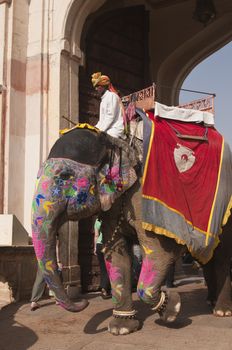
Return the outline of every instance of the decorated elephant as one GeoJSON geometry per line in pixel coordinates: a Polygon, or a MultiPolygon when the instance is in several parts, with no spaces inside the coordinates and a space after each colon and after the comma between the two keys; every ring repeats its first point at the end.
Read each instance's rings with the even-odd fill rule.
{"type": "Polygon", "coordinates": [[[154,313],[158,313],[164,322],[174,322],[180,310],[180,298],[177,292],[161,288],[170,266],[187,250],[203,265],[204,274],[208,289],[208,299],[214,306],[214,313],[218,316],[232,316],[232,308],[230,274],[230,261],[232,254],[231,235],[230,237],[231,221],[230,215],[232,188],[231,180],[232,170],[232,159],[230,150],[220,134],[211,126],[205,126],[204,121],[191,119],[188,123],[171,118],[162,118],[139,111],[144,123],[143,148],[143,165],[141,169],[137,151],[131,149],[125,141],[119,141],[86,125],[70,131],[57,140],[44,164],[39,171],[33,203],[33,216],[32,223],[33,241],[37,258],[47,283],[61,306],[70,311],[80,311],[86,307],[88,302],[84,300],[75,303],[71,302],[65,293],[58,276],[55,249],[56,232],[66,220],[79,220],[98,213],[102,220],[102,229],[105,244],[104,251],[106,264],[112,286],[113,317],[109,324],[109,331],[113,334],[126,334],[136,331],[139,327],[131,296],[131,261],[126,237],[138,236],[143,253],[143,262],[137,289],[140,299],[151,306],[154,313]]]}
{"type": "Polygon", "coordinates": [[[86,299],[76,303],[70,302],[61,284],[57,266],[56,253],[56,240],[57,232],[63,223],[69,220],[79,220],[93,215],[103,210],[107,210],[111,207],[113,202],[135,183],[137,177],[134,167],[138,162],[135,157],[135,152],[129,153],[129,146],[127,142],[119,141],[87,124],[82,124],[60,137],[52,148],[48,157],[38,172],[32,206],[32,239],[39,266],[43,270],[45,282],[54,293],[59,304],[70,311],[80,311],[88,305],[86,299]]]}

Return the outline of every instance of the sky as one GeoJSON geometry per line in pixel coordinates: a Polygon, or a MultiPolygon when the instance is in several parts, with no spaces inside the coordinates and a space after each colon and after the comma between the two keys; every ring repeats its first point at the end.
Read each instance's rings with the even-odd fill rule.
{"type": "MultiPolygon", "coordinates": [[[[182,88],[201,91],[211,92],[216,94],[214,103],[215,105],[215,127],[224,137],[229,144],[232,151],[232,40],[231,42],[213,54],[196,66],[185,80],[182,86],[182,88]]],[[[180,104],[201,98],[206,95],[191,93],[182,91],[180,94],[180,104]]]]}

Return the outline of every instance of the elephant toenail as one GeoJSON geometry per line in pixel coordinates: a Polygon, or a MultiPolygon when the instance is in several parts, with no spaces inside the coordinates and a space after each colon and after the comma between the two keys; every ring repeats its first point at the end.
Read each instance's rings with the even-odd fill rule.
{"type": "Polygon", "coordinates": [[[225,314],[225,316],[229,317],[232,316],[232,312],[230,311],[226,311],[225,314]]]}
{"type": "Polygon", "coordinates": [[[129,334],[129,330],[128,329],[123,327],[123,328],[120,329],[119,332],[120,335],[124,335],[129,334]]]}
{"type": "Polygon", "coordinates": [[[223,317],[224,316],[224,312],[221,310],[214,310],[214,315],[218,317],[223,317]]]}
{"type": "Polygon", "coordinates": [[[118,329],[115,327],[112,328],[108,327],[108,331],[112,334],[115,335],[119,335],[118,329]]]}

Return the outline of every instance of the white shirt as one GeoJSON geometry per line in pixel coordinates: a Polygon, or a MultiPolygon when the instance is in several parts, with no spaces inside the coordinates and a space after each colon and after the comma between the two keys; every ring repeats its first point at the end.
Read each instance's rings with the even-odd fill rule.
{"type": "Polygon", "coordinates": [[[101,98],[99,118],[98,122],[95,126],[102,131],[103,131],[116,138],[120,137],[124,139],[126,138],[124,131],[123,116],[123,107],[120,98],[116,93],[106,90],[104,94],[103,94],[101,98]]]}

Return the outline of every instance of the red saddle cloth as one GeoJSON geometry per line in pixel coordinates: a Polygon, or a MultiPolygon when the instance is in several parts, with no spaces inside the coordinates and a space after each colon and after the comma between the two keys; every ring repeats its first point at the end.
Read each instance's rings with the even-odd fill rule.
{"type": "Polygon", "coordinates": [[[176,130],[181,134],[187,135],[204,136],[207,128],[202,124],[190,123],[168,120],[158,117],[154,117],[153,113],[147,113],[152,122],[152,128],[149,146],[145,159],[143,183],[143,198],[157,202],[183,217],[192,226],[198,230],[207,233],[210,229],[210,225],[220,176],[220,172],[223,152],[223,138],[218,131],[211,127],[208,130],[208,141],[181,139],[177,137],[176,130]]]}

